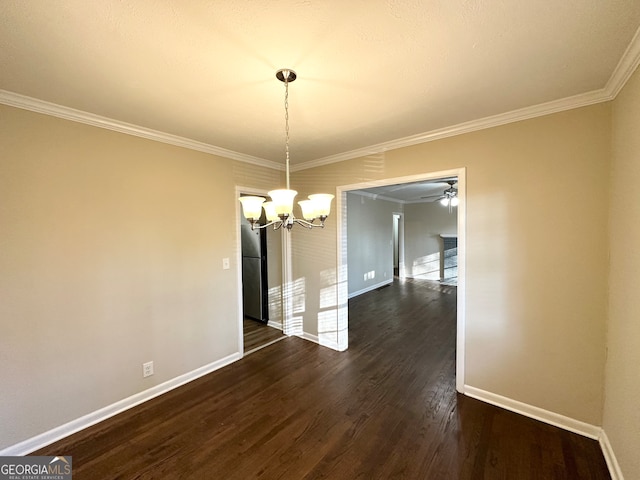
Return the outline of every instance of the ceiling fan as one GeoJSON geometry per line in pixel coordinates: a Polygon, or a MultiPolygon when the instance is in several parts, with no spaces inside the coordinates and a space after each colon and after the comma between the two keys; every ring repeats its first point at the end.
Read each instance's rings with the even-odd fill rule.
{"type": "Polygon", "coordinates": [[[422,199],[427,199],[434,198],[433,202],[434,201],[439,201],[444,206],[449,206],[450,210],[452,206],[457,206],[459,202],[457,194],[458,190],[452,186],[458,182],[454,179],[452,180],[447,180],[446,183],[450,186],[440,195],[434,195],[419,197],[422,199]]]}

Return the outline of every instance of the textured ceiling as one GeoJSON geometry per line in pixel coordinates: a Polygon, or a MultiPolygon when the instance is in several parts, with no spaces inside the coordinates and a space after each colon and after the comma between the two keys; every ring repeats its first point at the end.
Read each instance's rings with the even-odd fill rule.
{"type": "Polygon", "coordinates": [[[218,0],[157,1],[153,0],[53,0],[41,1],[3,0],[0,4],[0,85],[1,89],[280,163],[284,162],[284,85],[275,79],[275,71],[284,67],[295,69],[299,78],[290,86],[291,162],[301,163],[469,121],[604,88],[640,25],[640,0],[386,0],[218,0]]]}

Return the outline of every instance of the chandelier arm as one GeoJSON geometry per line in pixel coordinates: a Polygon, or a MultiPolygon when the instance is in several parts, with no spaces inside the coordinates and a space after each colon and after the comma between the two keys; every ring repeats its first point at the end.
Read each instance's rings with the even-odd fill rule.
{"type": "Polygon", "coordinates": [[[294,222],[299,224],[300,225],[310,229],[315,228],[324,228],[324,222],[320,223],[322,224],[317,224],[300,219],[295,219],[294,217],[294,222]]]}
{"type": "Polygon", "coordinates": [[[261,225],[256,222],[256,224],[252,223],[252,230],[261,229],[274,225],[274,230],[276,230],[281,227],[282,223],[282,221],[281,220],[277,220],[261,225]]]}

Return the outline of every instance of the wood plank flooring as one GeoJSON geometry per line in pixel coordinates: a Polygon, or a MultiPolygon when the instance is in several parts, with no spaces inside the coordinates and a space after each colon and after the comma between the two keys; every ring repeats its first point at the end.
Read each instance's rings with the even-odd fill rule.
{"type": "Polygon", "coordinates": [[[235,363],[34,453],[40,455],[73,455],[73,479],[285,479],[488,479],[610,479],[597,442],[455,393],[455,288],[442,289],[416,281],[402,282],[360,296],[350,301],[350,350],[338,353],[293,336],[256,352],[235,363]]]}
{"type": "Polygon", "coordinates": [[[276,340],[283,339],[284,336],[281,330],[271,327],[266,324],[248,318],[244,318],[243,323],[243,329],[244,351],[245,354],[251,352],[260,347],[276,340]]]}

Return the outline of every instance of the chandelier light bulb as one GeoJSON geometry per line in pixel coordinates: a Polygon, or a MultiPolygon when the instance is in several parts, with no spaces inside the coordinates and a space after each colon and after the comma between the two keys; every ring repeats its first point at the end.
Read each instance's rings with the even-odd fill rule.
{"type": "Polygon", "coordinates": [[[244,196],[239,199],[242,205],[243,211],[246,218],[250,221],[256,221],[260,218],[262,209],[262,205],[265,200],[265,198],[257,196],[244,196]]]}
{"type": "Polygon", "coordinates": [[[297,194],[297,191],[288,189],[279,189],[270,191],[268,193],[272,200],[275,207],[276,214],[281,217],[287,217],[293,213],[293,205],[294,199],[297,194]]]}
{"type": "Polygon", "coordinates": [[[315,206],[316,213],[316,217],[326,217],[330,214],[331,202],[335,195],[329,194],[313,194],[309,196],[310,201],[312,201],[315,206]]]}
{"type": "Polygon", "coordinates": [[[312,222],[318,216],[316,212],[315,203],[311,200],[304,200],[297,202],[300,206],[302,213],[302,217],[307,221],[312,222]]]}
{"type": "Polygon", "coordinates": [[[262,204],[263,209],[264,209],[267,222],[272,222],[277,221],[279,217],[278,216],[274,203],[271,201],[267,201],[262,204]]]}

